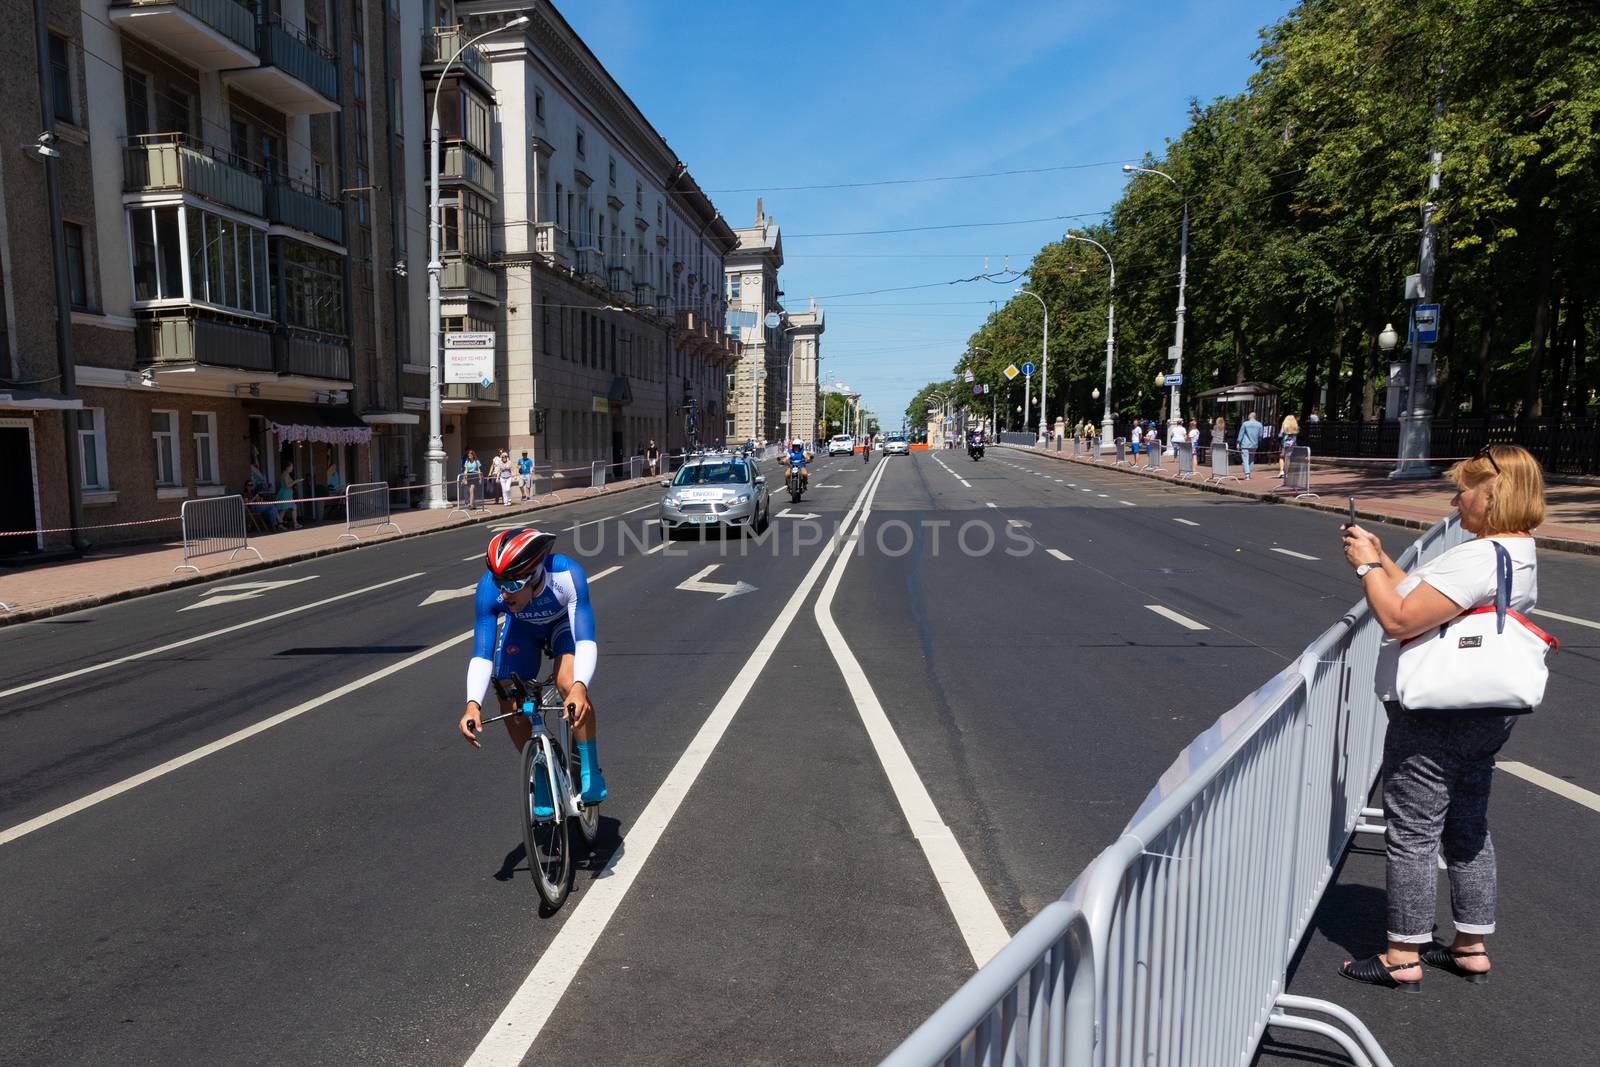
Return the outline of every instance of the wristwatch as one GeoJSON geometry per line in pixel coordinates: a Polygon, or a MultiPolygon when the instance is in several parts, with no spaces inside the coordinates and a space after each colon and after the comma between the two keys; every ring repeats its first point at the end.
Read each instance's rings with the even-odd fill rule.
{"type": "Polygon", "coordinates": [[[1366,574],[1374,570],[1380,569],[1381,564],[1374,562],[1369,562],[1357,566],[1354,572],[1358,580],[1364,578],[1366,574]]]}

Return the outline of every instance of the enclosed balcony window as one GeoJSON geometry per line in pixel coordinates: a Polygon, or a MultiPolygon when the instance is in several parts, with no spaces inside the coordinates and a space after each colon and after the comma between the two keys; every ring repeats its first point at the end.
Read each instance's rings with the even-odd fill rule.
{"type": "Polygon", "coordinates": [[[278,307],[281,321],[286,325],[333,334],[345,334],[342,275],[338,255],[310,245],[286,239],[274,239],[273,244],[279,270],[278,307]]]}
{"type": "Polygon", "coordinates": [[[151,208],[132,208],[128,211],[135,304],[176,303],[201,304],[255,315],[270,316],[270,288],[265,231],[188,205],[165,205],[151,208]]]}

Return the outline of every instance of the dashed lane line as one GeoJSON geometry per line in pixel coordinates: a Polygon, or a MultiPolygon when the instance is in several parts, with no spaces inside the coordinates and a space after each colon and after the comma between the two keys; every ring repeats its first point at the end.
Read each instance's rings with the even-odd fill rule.
{"type": "Polygon", "coordinates": [[[1072,557],[1058,549],[1050,548],[1047,553],[1057,559],[1063,561],[1072,561],[1072,557]]]}
{"type": "Polygon", "coordinates": [[[1315,556],[1279,547],[1273,546],[1271,551],[1294,558],[1309,561],[1317,561],[1321,558],[1315,556]]]}
{"type": "Polygon", "coordinates": [[[1600,812],[1600,795],[1525,764],[1513,761],[1496,762],[1496,768],[1516,776],[1575,802],[1596,812],[1600,812]]]}
{"type": "Polygon", "coordinates": [[[1179,624],[1191,630],[1202,631],[1210,629],[1207,625],[1200,623],[1164,606],[1151,604],[1144,607],[1161,616],[1179,624]]]}
{"type": "Polygon", "coordinates": [[[1126,506],[1138,506],[1132,502],[1118,499],[1120,503],[1126,506]]]}
{"type": "Polygon", "coordinates": [[[985,506],[989,508],[996,508],[997,506],[994,502],[986,502],[985,506]]]}
{"type": "Polygon", "coordinates": [[[622,569],[622,565],[614,565],[593,574],[587,575],[587,582],[592,583],[601,579],[622,569]]]}
{"type": "Polygon", "coordinates": [[[1193,527],[1200,525],[1196,522],[1182,518],[1174,518],[1173,521],[1178,523],[1193,527]]]}
{"type": "Polygon", "coordinates": [[[664,550],[667,546],[668,542],[664,540],[648,550],[643,555],[650,555],[664,550]]]}

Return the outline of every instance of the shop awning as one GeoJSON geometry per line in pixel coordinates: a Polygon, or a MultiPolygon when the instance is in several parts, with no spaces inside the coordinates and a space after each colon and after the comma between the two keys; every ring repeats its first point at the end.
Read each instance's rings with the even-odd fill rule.
{"type": "Polygon", "coordinates": [[[372,436],[372,429],[346,406],[297,404],[265,401],[245,401],[244,406],[246,413],[263,417],[280,443],[305,441],[334,444],[367,444],[372,436]]]}

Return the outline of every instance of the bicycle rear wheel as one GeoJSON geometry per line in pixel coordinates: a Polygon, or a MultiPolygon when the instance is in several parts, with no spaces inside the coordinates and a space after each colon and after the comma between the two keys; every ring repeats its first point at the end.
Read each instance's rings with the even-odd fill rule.
{"type": "MultiPolygon", "coordinates": [[[[570,889],[572,869],[572,860],[567,822],[561,809],[558,792],[547,797],[549,780],[544,746],[536,736],[524,748],[522,764],[521,797],[520,801],[528,859],[538,893],[546,905],[553,909],[559,907],[570,889]],[[537,815],[534,810],[536,782],[540,797],[551,801],[552,815],[537,815]]],[[[552,743],[550,747],[559,764],[561,756],[559,747],[552,743]]]]}

